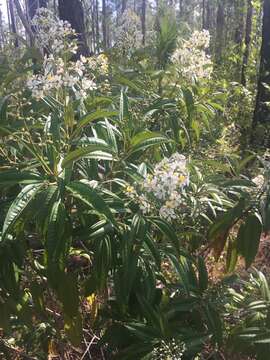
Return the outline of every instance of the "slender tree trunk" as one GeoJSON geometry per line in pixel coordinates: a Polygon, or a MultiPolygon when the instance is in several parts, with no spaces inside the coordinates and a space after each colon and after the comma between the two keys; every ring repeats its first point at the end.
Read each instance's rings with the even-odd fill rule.
{"type": "Polygon", "coordinates": [[[98,54],[100,50],[99,46],[100,44],[100,40],[99,23],[99,2],[100,1],[96,0],[95,5],[96,25],[96,44],[98,54]]]}
{"type": "Polygon", "coordinates": [[[9,10],[10,14],[11,28],[13,35],[14,33],[15,38],[14,42],[14,46],[17,47],[19,46],[18,41],[17,34],[17,30],[15,17],[14,8],[13,0],[9,0],[9,10]]]}
{"type": "MultiPolygon", "coordinates": [[[[27,14],[29,19],[32,20],[36,14],[37,10],[42,7],[47,7],[47,0],[27,0],[26,2],[27,14]]],[[[33,34],[35,33],[35,27],[31,25],[31,29],[33,34]]],[[[34,38],[30,38],[30,42],[33,47],[34,38]]]]}
{"type": "Polygon", "coordinates": [[[83,9],[82,4],[79,0],[59,0],[58,8],[59,10],[59,16],[61,20],[65,20],[69,22],[74,30],[77,32],[78,46],[79,44],[77,56],[83,55],[88,56],[89,52],[85,35],[84,13],[83,9]]]}
{"type": "Polygon", "coordinates": [[[179,14],[181,18],[183,15],[183,0],[179,0],[179,14]]]}
{"type": "Polygon", "coordinates": [[[252,15],[253,11],[252,0],[246,0],[248,1],[248,5],[246,17],[246,22],[245,41],[245,49],[244,49],[242,66],[241,75],[241,81],[242,85],[246,86],[246,70],[248,63],[249,56],[250,50],[251,37],[252,27],[252,15]]]}
{"type": "Polygon", "coordinates": [[[106,25],[107,20],[107,16],[106,11],[107,13],[106,4],[106,0],[102,0],[102,30],[103,42],[103,46],[106,51],[108,43],[107,40],[107,23],[106,25]]]}
{"type": "Polygon", "coordinates": [[[223,1],[219,0],[219,2],[217,12],[216,31],[216,49],[215,54],[216,58],[216,62],[219,63],[221,62],[224,34],[225,21],[224,20],[224,7],[223,1]]]}
{"type": "Polygon", "coordinates": [[[95,8],[94,3],[92,3],[91,10],[91,18],[92,22],[91,20],[92,34],[92,38],[93,50],[92,48],[93,53],[96,53],[96,36],[95,19],[95,8]]]}
{"type": "Polygon", "coordinates": [[[1,9],[0,11],[0,48],[2,49],[4,45],[4,41],[5,43],[4,38],[3,23],[3,17],[1,9]]]}
{"type": "Polygon", "coordinates": [[[8,20],[8,28],[10,32],[12,32],[11,25],[10,14],[9,5],[9,1],[6,1],[6,9],[8,20]]]}
{"type": "Polygon", "coordinates": [[[18,0],[13,0],[16,8],[17,13],[24,27],[30,38],[30,42],[32,43],[34,38],[34,35],[28,20],[24,13],[23,9],[21,7],[20,1],[18,0]]]}
{"type": "Polygon", "coordinates": [[[236,24],[235,37],[235,43],[241,46],[243,40],[244,24],[244,10],[245,6],[244,5],[243,0],[237,0],[235,4],[235,18],[236,24]]]}
{"type": "Polygon", "coordinates": [[[121,13],[123,14],[126,9],[127,5],[127,0],[122,0],[121,5],[121,13]]]}
{"type": "Polygon", "coordinates": [[[146,35],[146,0],[142,0],[142,12],[141,16],[142,30],[142,42],[143,46],[145,45],[146,35]]]}
{"type": "Polygon", "coordinates": [[[206,0],[202,0],[202,29],[206,29],[206,0]]]}
{"type": "Polygon", "coordinates": [[[269,90],[263,85],[265,84],[270,85],[270,30],[270,0],[264,0],[263,11],[262,41],[260,67],[258,85],[257,95],[253,121],[254,128],[258,123],[265,123],[270,121],[270,110],[268,104],[270,100],[270,95],[269,90]]]}
{"type": "Polygon", "coordinates": [[[27,8],[30,20],[31,19],[33,19],[38,9],[39,8],[43,7],[47,7],[47,0],[27,0],[27,8]]]}
{"type": "Polygon", "coordinates": [[[208,0],[204,0],[206,1],[205,18],[205,28],[206,30],[210,30],[211,26],[211,10],[210,1],[208,0]]]}

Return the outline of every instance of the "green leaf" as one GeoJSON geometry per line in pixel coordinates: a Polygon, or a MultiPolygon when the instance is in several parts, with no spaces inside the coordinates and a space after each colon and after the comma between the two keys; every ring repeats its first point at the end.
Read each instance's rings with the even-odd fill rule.
{"type": "Polygon", "coordinates": [[[35,197],[40,190],[43,185],[43,183],[38,183],[40,184],[34,184],[28,185],[22,189],[22,190],[13,202],[10,207],[7,214],[3,225],[2,236],[2,240],[4,239],[8,232],[12,231],[12,229],[16,222],[21,218],[31,205],[31,203],[35,198],[35,197]]]}
{"type": "Polygon", "coordinates": [[[96,139],[96,143],[79,148],[67,154],[67,155],[62,162],[61,166],[64,168],[69,167],[73,162],[86,157],[91,157],[91,154],[97,158],[103,159],[106,154],[106,159],[112,159],[112,153],[113,155],[112,149],[107,143],[102,140],[98,139],[96,139]],[[95,153],[94,155],[92,154],[95,153]]]}
{"type": "Polygon", "coordinates": [[[92,208],[99,214],[104,216],[108,220],[117,227],[118,227],[116,222],[110,209],[106,203],[103,199],[98,193],[97,191],[88,185],[78,181],[75,181],[66,186],[66,189],[76,198],[92,208]]]}
{"type": "Polygon", "coordinates": [[[159,146],[165,143],[170,142],[172,141],[164,136],[160,136],[158,137],[154,137],[150,139],[144,140],[142,143],[135,146],[131,149],[131,154],[133,154],[140,151],[145,151],[147,148],[152,147],[159,146]]]}
{"type": "Polygon", "coordinates": [[[73,108],[72,102],[68,102],[70,103],[65,107],[64,115],[64,119],[65,125],[72,128],[74,124],[74,120],[75,116],[73,108]]]}
{"type": "Polygon", "coordinates": [[[245,208],[245,199],[240,199],[236,206],[228,211],[224,214],[220,216],[220,217],[210,228],[208,234],[209,239],[212,240],[212,247],[214,251],[216,259],[218,259],[222,252],[225,246],[228,235],[231,228],[241,217],[245,208]]]}
{"type": "Polygon", "coordinates": [[[140,145],[145,143],[145,141],[152,139],[164,139],[168,140],[165,136],[159,133],[146,130],[147,131],[143,131],[135,135],[131,140],[131,146],[133,147],[140,146],[140,145]]]}
{"type": "Polygon", "coordinates": [[[237,263],[238,256],[237,241],[231,240],[230,238],[228,245],[227,253],[226,258],[226,268],[227,272],[231,273],[232,272],[235,270],[235,267],[237,263]]]}
{"type": "Polygon", "coordinates": [[[118,113],[115,111],[102,110],[98,110],[90,114],[85,115],[78,123],[74,132],[72,136],[73,137],[78,134],[79,131],[84,127],[90,123],[96,120],[104,118],[108,118],[114,116],[116,116],[118,113]]]}
{"type": "Polygon", "coordinates": [[[268,282],[264,274],[261,272],[257,270],[256,269],[260,283],[260,291],[262,296],[265,301],[269,302],[270,300],[270,291],[268,282]]]}
{"type": "Polygon", "coordinates": [[[78,347],[80,345],[82,337],[82,322],[81,315],[79,311],[79,296],[77,279],[74,274],[70,273],[58,272],[60,273],[56,273],[57,282],[57,286],[56,290],[58,297],[61,302],[63,306],[64,318],[64,328],[67,335],[69,339],[73,345],[78,347]]]}
{"type": "Polygon", "coordinates": [[[10,96],[7,96],[0,98],[0,123],[5,124],[7,121],[7,112],[8,100],[10,96]]]}
{"type": "Polygon", "coordinates": [[[11,186],[15,184],[28,184],[39,183],[43,180],[41,176],[38,174],[28,171],[21,171],[14,169],[10,170],[0,172],[0,184],[2,185],[6,185],[11,186]]]}
{"type": "Polygon", "coordinates": [[[152,218],[148,218],[149,222],[153,224],[161,233],[171,241],[177,253],[179,250],[179,240],[174,230],[170,224],[164,220],[160,218],[156,217],[150,217],[152,218]]]}
{"type": "Polygon", "coordinates": [[[65,314],[64,315],[64,329],[66,333],[68,338],[73,346],[78,347],[81,345],[82,337],[82,318],[80,313],[78,311],[77,315],[71,318],[71,317],[65,314]]]}
{"type": "Polygon", "coordinates": [[[119,118],[121,122],[123,122],[127,119],[129,119],[129,109],[128,98],[124,91],[122,89],[120,99],[120,107],[119,118]]]}
{"type": "Polygon", "coordinates": [[[65,207],[60,199],[53,204],[50,215],[48,221],[48,228],[46,242],[46,258],[49,272],[55,269],[59,269],[63,271],[64,269],[66,257],[68,253],[71,242],[71,233],[68,228],[67,219],[67,215],[65,207]]]}
{"type": "Polygon", "coordinates": [[[248,216],[245,223],[241,224],[238,232],[237,241],[237,246],[239,253],[244,256],[246,267],[247,269],[252,263],[258,251],[259,245],[262,229],[262,225],[260,220],[257,216],[253,214],[248,216]]]}
{"type": "Polygon", "coordinates": [[[207,290],[208,286],[208,274],[206,266],[204,260],[201,256],[199,256],[198,261],[198,268],[199,286],[200,290],[203,291],[207,290]]]}
{"type": "Polygon", "coordinates": [[[116,139],[114,131],[112,126],[108,120],[106,119],[105,118],[105,123],[108,136],[108,143],[111,148],[112,148],[114,153],[118,153],[118,148],[116,139]]]}
{"type": "Polygon", "coordinates": [[[208,326],[211,333],[212,333],[214,342],[221,346],[223,338],[223,325],[221,319],[215,306],[209,303],[206,307],[206,314],[208,326]]]}
{"type": "Polygon", "coordinates": [[[128,86],[131,89],[141,94],[144,94],[144,89],[141,88],[139,83],[139,85],[134,81],[130,80],[127,78],[121,75],[117,75],[117,82],[122,85],[128,86]]]}

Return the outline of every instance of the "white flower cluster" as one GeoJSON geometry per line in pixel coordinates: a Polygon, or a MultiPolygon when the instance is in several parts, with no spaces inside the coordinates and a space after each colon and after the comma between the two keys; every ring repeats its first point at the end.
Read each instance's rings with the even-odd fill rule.
{"type": "Polygon", "coordinates": [[[49,55],[45,55],[40,73],[32,75],[27,82],[27,87],[31,90],[34,97],[40,99],[48,95],[55,96],[62,94],[68,95],[73,94],[78,99],[86,98],[89,91],[95,90],[97,86],[94,80],[95,78],[93,71],[90,67],[94,62],[96,67],[100,67],[103,72],[105,68],[105,59],[91,60],[82,56],[75,62],[69,61],[71,54],[76,54],[77,49],[77,45],[75,37],[75,32],[69,23],[58,19],[54,15],[50,10],[44,8],[40,8],[33,20],[32,25],[36,28],[38,44],[42,49],[47,49],[49,55]]]}
{"type": "Polygon", "coordinates": [[[109,64],[107,56],[105,54],[101,54],[97,56],[92,56],[87,58],[87,62],[90,67],[93,71],[98,72],[99,75],[107,75],[109,71],[109,64]]]}
{"type": "Polygon", "coordinates": [[[86,71],[86,67],[85,65],[86,59],[82,57],[75,62],[68,62],[67,65],[61,57],[56,57],[56,59],[52,53],[48,56],[45,56],[41,73],[32,75],[27,82],[27,87],[31,90],[34,97],[40,99],[47,95],[52,95],[58,92],[59,90],[72,91],[77,99],[84,98],[87,96],[87,92],[96,89],[96,84],[92,76],[86,71]]]}
{"type": "Polygon", "coordinates": [[[139,195],[133,186],[127,186],[125,190],[125,192],[127,196],[138,204],[139,204],[139,207],[143,214],[145,214],[149,213],[151,209],[151,205],[150,203],[144,194],[139,195]]]}
{"type": "Polygon", "coordinates": [[[41,49],[45,49],[49,52],[55,54],[62,54],[63,52],[67,52],[76,54],[78,48],[75,37],[75,30],[71,26],[69,22],[61,20],[56,17],[53,12],[46,8],[39,8],[37,12],[32,21],[32,25],[35,29],[36,34],[37,44],[41,49]]]}
{"type": "Polygon", "coordinates": [[[143,184],[143,188],[149,193],[155,196],[162,205],[159,210],[159,215],[168,220],[176,219],[177,215],[176,212],[183,204],[183,188],[189,184],[189,176],[187,168],[187,162],[185,157],[179,153],[175,153],[169,158],[165,158],[155,166],[153,175],[148,175],[143,184]]]}
{"type": "Polygon", "coordinates": [[[210,36],[209,31],[205,30],[201,31],[194,31],[189,40],[184,40],[180,45],[175,51],[171,58],[172,63],[176,66],[177,71],[185,78],[189,81],[201,79],[205,79],[210,78],[213,69],[212,64],[211,57],[207,55],[206,51],[209,46],[210,40],[210,36]]]}
{"type": "Polygon", "coordinates": [[[152,353],[153,357],[153,360],[181,360],[183,357],[186,351],[186,344],[176,339],[172,339],[170,342],[162,340],[159,346],[155,347],[152,353]]]}
{"type": "Polygon", "coordinates": [[[120,23],[116,31],[116,38],[115,47],[118,51],[119,55],[130,57],[133,51],[141,46],[142,40],[142,36],[140,28],[141,24],[140,23],[140,19],[134,11],[128,9],[123,12],[120,23]]]}
{"type": "Polygon", "coordinates": [[[169,221],[176,219],[183,207],[186,207],[186,198],[184,194],[184,189],[189,183],[189,174],[187,168],[187,162],[186,157],[178,153],[174,153],[170,158],[165,158],[155,166],[153,175],[149,175],[136,187],[128,185],[125,189],[126,195],[132,200],[139,205],[140,210],[146,215],[152,211],[157,211],[161,217],[169,221]]]}

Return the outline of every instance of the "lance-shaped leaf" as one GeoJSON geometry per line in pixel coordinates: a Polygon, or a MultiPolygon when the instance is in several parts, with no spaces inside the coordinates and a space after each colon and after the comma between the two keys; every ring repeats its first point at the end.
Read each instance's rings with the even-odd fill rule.
{"type": "Polygon", "coordinates": [[[112,158],[113,152],[111,147],[104,141],[100,139],[92,139],[92,143],[86,146],[82,147],[79,148],[67,154],[67,155],[63,160],[61,165],[63,169],[64,168],[70,166],[73,162],[86,157],[91,157],[91,156],[97,159],[102,159],[111,160],[112,158]]]}
{"type": "Polygon", "coordinates": [[[41,176],[38,174],[33,172],[27,171],[21,171],[14,169],[10,169],[12,170],[8,170],[1,172],[0,173],[0,185],[6,185],[11,186],[17,184],[28,184],[39,183],[43,180],[41,176]]]}
{"type": "Polygon", "coordinates": [[[7,233],[11,232],[14,225],[30,208],[32,203],[40,189],[43,185],[43,183],[38,183],[40,184],[34,184],[28,185],[22,189],[22,190],[13,202],[10,207],[6,216],[3,227],[2,232],[2,240],[4,239],[7,234],[7,233]]]}
{"type": "Polygon", "coordinates": [[[104,118],[108,118],[114,116],[116,116],[118,113],[116,111],[112,111],[104,110],[101,109],[90,114],[85,115],[78,123],[74,132],[72,136],[73,137],[78,134],[81,129],[90,123],[96,120],[104,118]]]}
{"type": "Polygon", "coordinates": [[[6,96],[1,98],[0,99],[0,121],[2,124],[6,123],[7,119],[7,114],[8,100],[10,96],[6,96]]]}
{"type": "Polygon", "coordinates": [[[174,247],[174,248],[178,254],[179,251],[179,247],[180,243],[178,238],[174,230],[170,224],[166,221],[157,217],[150,217],[152,218],[148,218],[149,222],[155,226],[163,235],[169,239],[174,247]]]}
{"type": "Polygon", "coordinates": [[[135,153],[136,152],[145,150],[150,147],[163,144],[164,143],[171,141],[170,139],[163,135],[158,133],[147,131],[143,131],[143,132],[136,134],[131,140],[131,148],[129,152],[129,156],[135,153]]]}
{"type": "Polygon", "coordinates": [[[237,241],[238,250],[243,256],[245,260],[246,268],[248,268],[252,263],[258,251],[259,244],[262,230],[262,225],[260,220],[257,216],[253,214],[248,216],[245,222],[240,227],[238,232],[237,241]]]}
{"type": "Polygon", "coordinates": [[[240,219],[244,211],[245,207],[245,199],[241,198],[235,207],[229,210],[218,219],[210,228],[208,234],[209,240],[212,240],[212,246],[216,260],[218,259],[222,252],[225,246],[227,238],[231,229],[236,222],[240,219]]]}
{"type": "Polygon", "coordinates": [[[88,185],[84,183],[78,181],[74,181],[67,185],[66,188],[72,195],[74,197],[81,201],[92,208],[93,209],[99,214],[103,216],[113,224],[117,227],[117,224],[112,213],[110,209],[104,200],[96,190],[88,185]]]}
{"type": "Polygon", "coordinates": [[[54,203],[49,217],[48,224],[48,228],[46,242],[46,250],[48,268],[49,266],[52,269],[48,269],[53,271],[54,268],[63,270],[64,268],[66,257],[67,256],[71,241],[71,234],[68,222],[67,221],[67,215],[65,207],[60,198],[59,200],[54,203]]]}

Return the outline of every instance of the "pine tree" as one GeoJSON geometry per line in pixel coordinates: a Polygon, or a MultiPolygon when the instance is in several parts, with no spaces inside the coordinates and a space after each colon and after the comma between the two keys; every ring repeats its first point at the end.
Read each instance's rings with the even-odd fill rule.
{"type": "Polygon", "coordinates": [[[58,4],[59,11],[59,15],[60,19],[68,21],[71,25],[74,30],[76,31],[79,45],[78,52],[78,56],[82,55],[89,56],[89,50],[87,44],[85,35],[84,14],[83,8],[80,0],[59,0],[59,6],[58,4]]]}
{"type": "Polygon", "coordinates": [[[260,123],[270,122],[270,112],[268,104],[270,100],[270,90],[264,85],[270,85],[270,0],[264,0],[263,11],[262,42],[260,60],[259,80],[258,81],[257,95],[253,121],[253,127],[260,123]]]}

